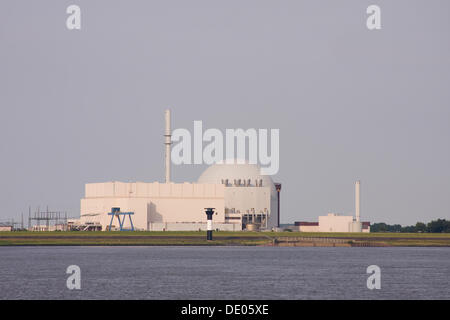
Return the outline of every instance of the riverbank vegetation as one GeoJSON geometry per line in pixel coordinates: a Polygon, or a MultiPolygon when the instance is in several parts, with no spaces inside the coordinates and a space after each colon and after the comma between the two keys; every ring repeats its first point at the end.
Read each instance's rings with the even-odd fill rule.
{"type": "Polygon", "coordinates": [[[206,241],[206,231],[186,232],[62,232],[37,232],[21,231],[19,232],[0,232],[0,246],[37,246],[41,245],[62,246],[66,245],[77,246],[178,246],[188,245],[216,246],[262,246],[271,245],[284,238],[291,238],[293,242],[314,244],[321,243],[336,243],[335,239],[341,239],[348,243],[355,243],[378,244],[382,246],[450,246],[450,233],[444,233],[317,233],[293,232],[213,232],[213,241],[206,241]]]}
{"type": "Polygon", "coordinates": [[[385,223],[375,223],[371,225],[371,232],[389,232],[412,233],[450,233],[450,221],[443,219],[438,219],[430,222],[426,224],[421,222],[417,222],[416,225],[403,227],[399,224],[389,225],[385,223]]]}

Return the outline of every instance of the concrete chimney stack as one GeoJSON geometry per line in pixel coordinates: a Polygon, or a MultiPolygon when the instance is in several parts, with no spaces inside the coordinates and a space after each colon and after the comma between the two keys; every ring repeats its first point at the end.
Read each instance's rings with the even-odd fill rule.
{"type": "Polygon", "coordinates": [[[355,209],[356,221],[359,222],[360,222],[360,182],[358,179],[355,184],[355,209]]]}
{"type": "Polygon", "coordinates": [[[170,184],[171,180],[171,128],[171,113],[169,109],[168,108],[165,112],[165,135],[164,133],[165,139],[165,182],[170,184]]]}

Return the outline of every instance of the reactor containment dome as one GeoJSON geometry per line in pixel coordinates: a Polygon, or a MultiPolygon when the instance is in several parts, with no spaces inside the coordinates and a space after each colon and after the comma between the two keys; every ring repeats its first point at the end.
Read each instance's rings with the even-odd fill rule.
{"type": "Polygon", "coordinates": [[[227,222],[240,221],[243,229],[247,229],[247,225],[253,225],[263,229],[270,229],[279,226],[279,188],[268,175],[261,175],[261,171],[259,166],[247,163],[241,164],[235,162],[233,163],[221,163],[215,164],[209,167],[202,173],[197,182],[200,184],[221,184],[225,186],[224,195],[224,200],[225,218],[227,222]]]}

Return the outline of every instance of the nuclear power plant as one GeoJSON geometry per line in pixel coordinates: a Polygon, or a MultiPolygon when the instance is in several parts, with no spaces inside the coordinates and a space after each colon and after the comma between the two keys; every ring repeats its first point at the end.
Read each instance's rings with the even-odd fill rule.
{"type": "Polygon", "coordinates": [[[208,229],[205,213],[205,208],[214,208],[213,225],[214,230],[230,231],[251,230],[271,230],[279,226],[280,220],[280,208],[279,204],[281,184],[273,182],[270,176],[260,174],[259,166],[246,163],[242,164],[232,163],[215,164],[207,168],[200,176],[197,182],[173,183],[171,176],[171,115],[170,110],[166,110],[164,139],[165,149],[165,182],[111,182],[89,183],[85,185],[85,194],[81,201],[80,219],[67,221],[71,230],[135,230],[158,231],[195,231],[208,229]]]}
{"type": "MultiPolygon", "coordinates": [[[[207,230],[236,231],[247,230],[251,231],[280,230],[280,203],[281,183],[274,183],[270,176],[261,174],[260,166],[247,163],[242,164],[228,161],[211,165],[200,176],[196,182],[173,183],[171,175],[171,152],[172,138],[170,110],[166,110],[164,139],[165,151],[165,182],[122,182],[116,181],[85,184],[85,196],[81,200],[80,218],[67,221],[69,230],[84,230],[107,231],[120,230],[153,231],[203,231],[207,230]],[[214,207],[214,215],[208,215],[208,223],[205,214],[205,209],[212,210],[214,207]]],[[[318,217],[318,222],[295,222],[295,228],[302,232],[370,232],[370,222],[360,222],[361,186],[360,180],[355,182],[355,216],[332,213],[318,217]]]]}

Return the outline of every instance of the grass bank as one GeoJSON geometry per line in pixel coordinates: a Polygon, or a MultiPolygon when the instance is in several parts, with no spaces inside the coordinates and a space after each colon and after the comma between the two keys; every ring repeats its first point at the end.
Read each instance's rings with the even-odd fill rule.
{"type": "Polygon", "coordinates": [[[262,246],[278,245],[278,243],[288,243],[284,240],[289,239],[289,244],[293,246],[329,246],[334,243],[344,243],[350,246],[418,246],[422,247],[433,246],[445,246],[450,247],[450,234],[412,233],[323,233],[285,232],[214,232],[214,241],[206,241],[206,232],[83,232],[24,232],[0,232],[0,246],[120,246],[180,246],[184,245],[197,246],[262,246]]]}

